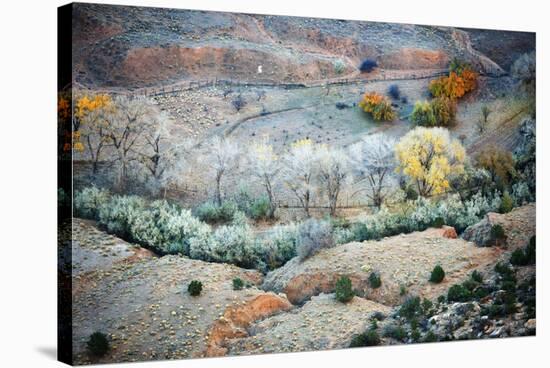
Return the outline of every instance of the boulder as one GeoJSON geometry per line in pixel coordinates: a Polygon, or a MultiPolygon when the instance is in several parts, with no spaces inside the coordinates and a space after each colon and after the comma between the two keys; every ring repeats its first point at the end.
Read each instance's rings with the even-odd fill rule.
{"type": "Polygon", "coordinates": [[[495,213],[489,212],[484,218],[484,219],[477,223],[468,227],[464,232],[462,236],[463,239],[474,242],[477,246],[484,247],[492,246],[494,242],[492,238],[491,231],[492,227],[496,224],[501,224],[500,220],[503,215],[495,213]]]}

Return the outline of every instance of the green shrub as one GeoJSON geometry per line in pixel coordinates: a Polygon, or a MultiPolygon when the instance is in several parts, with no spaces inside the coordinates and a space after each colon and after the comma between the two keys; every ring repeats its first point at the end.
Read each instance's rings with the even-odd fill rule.
{"type": "Polygon", "coordinates": [[[432,222],[432,226],[436,228],[440,228],[444,226],[445,224],[445,222],[443,218],[441,217],[436,217],[434,221],[432,222]]]}
{"type": "Polygon", "coordinates": [[[333,63],[334,72],[339,75],[340,74],[342,74],[345,70],[345,63],[340,59],[335,60],[333,63]]]}
{"type": "Polygon", "coordinates": [[[380,276],[377,273],[373,272],[372,272],[369,277],[368,281],[370,286],[375,289],[379,288],[381,285],[382,284],[380,276]]]}
{"type": "Polygon", "coordinates": [[[355,347],[376,346],[380,344],[380,338],[378,334],[375,330],[371,329],[371,330],[355,336],[352,339],[350,345],[351,348],[355,347]]]}
{"type": "Polygon", "coordinates": [[[389,337],[399,341],[403,341],[407,336],[407,333],[403,327],[395,325],[396,324],[389,324],[384,327],[383,334],[384,337],[389,337]]]}
{"type": "Polygon", "coordinates": [[[501,205],[499,209],[499,212],[504,214],[509,212],[513,209],[514,205],[514,200],[507,191],[503,194],[502,198],[501,205]]]}
{"type": "Polygon", "coordinates": [[[496,224],[491,227],[491,238],[495,245],[499,246],[504,240],[505,242],[506,236],[503,228],[500,224],[496,224]]]}
{"type": "Polygon", "coordinates": [[[84,218],[97,220],[99,217],[99,209],[108,202],[110,198],[110,194],[108,190],[98,188],[94,186],[92,186],[83,189],[75,193],[74,200],[74,207],[76,216],[84,218]]]}
{"type": "Polygon", "coordinates": [[[401,306],[399,310],[399,315],[407,319],[407,320],[411,320],[422,315],[423,313],[421,305],[421,299],[417,296],[409,297],[401,306]]]}
{"type": "Polygon", "coordinates": [[[419,197],[417,192],[412,185],[410,185],[405,188],[405,195],[407,200],[411,200],[416,201],[418,198],[419,197]]]}
{"type": "Polygon", "coordinates": [[[499,262],[495,265],[494,269],[500,276],[502,281],[511,281],[516,282],[516,279],[514,270],[507,264],[503,262],[499,262]]]}
{"type": "Polygon", "coordinates": [[[109,342],[107,336],[103,333],[99,332],[95,332],[91,334],[87,342],[87,348],[90,353],[95,356],[100,357],[105,355],[108,351],[110,347],[109,342]]]}
{"type": "Polygon", "coordinates": [[[419,342],[421,337],[420,330],[419,332],[418,328],[413,328],[411,332],[411,338],[413,342],[419,342]]]}
{"type": "Polygon", "coordinates": [[[201,204],[196,210],[196,214],[199,219],[206,222],[213,223],[227,223],[233,221],[235,215],[238,210],[238,207],[236,203],[232,201],[225,201],[220,205],[215,204],[217,203],[208,202],[201,204]]]}
{"type": "Polygon", "coordinates": [[[476,282],[478,283],[482,283],[483,281],[483,277],[481,273],[479,271],[475,270],[471,273],[471,279],[476,282]]]}
{"type": "Polygon", "coordinates": [[[233,289],[235,290],[239,290],[243,289],[244,285],[244,284],[243,280],[237,277],[232,280],[233,289]]]}
{"type": "Polygon", "coordinates": [[[445,273],[443,269],[440,265],[436,265],[432,271],[429,281],[433,283],[441,283],[443,280],[445,276],[445,273]]]}
{"type": "Polygon", "coordinates": [[[201,294],[202,290],[202,282],[201,282],[197,280],[192,280],[188,286],[188,291],[191,296],[198,296],[201,294]]]}
{"type": "Polygon", "coordinates": [[[269,217],[270,205],[269,199],[265,195],[252,201],[247,213],[252,219],[256,220],[265,219],[269,217]]]}
{"type": "Polygon", "coordinates": [[[423,342],[427,343],[436,342],[438,341],[438,338],[436,334],[432,331],[428,331],[428,332],[424,337],[423,342]]]}
{"type": "Polygon", "coordinates": [[[414,106],[410,119],[413,124],[423,126],[436,126],[436,118],[433,111],[431,104],[427,101],[417,101],[414,106]]]}
{"type": "Polygon", "coordinates": [[[403,296],[407,294],[407,289],[405,285],[401,284],[400,287],[400,296],[403,296]]]}
{"type": "Polygon", "coordinates": [[[422,304],[423,314],[426,316],[430,315],[432,311],[433,305],[433,304],[430,300],[425,298],[424,300],[423,298],[422,304]]]}
{"type": "Polygon", "coordinates": [[[447,296],[447,300],[450,302],[465,302],[471,299],[472,297],[471,291],[462,285],[458,284],[455,285],[451,286],[448,291],[447,296]]]}
{"type": "Polygon", "coordinates": [[[352,288],[352,284],[350,278],[345,276],[341,276],[338,280],[335,287],[335,295],[337,300],[343,303],[346,303],[353,299],[354,295],[352,288]]]}

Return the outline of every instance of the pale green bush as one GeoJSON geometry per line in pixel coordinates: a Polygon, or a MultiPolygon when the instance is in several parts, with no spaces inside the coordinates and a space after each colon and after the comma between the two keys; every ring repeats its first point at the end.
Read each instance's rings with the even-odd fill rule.
{"type": "Polygon", "coordinates": [[[288,225],[278,225],[274,227],[262,238],[256,240],[256,251],[261,262],[261,268],[267,270],[272,270],[282,266],[289,260],[293,258],[297,255],[296,248],[296,243],[298,235],[298,226],[294,224],[290,224],[288,225]]]}
{"type": "Polygon", "coordinates": [[[119,196],[117,195],[112,197],[110,201],[102,205],[99,209],[99,222],[106,227],[108,231],[126,239],[133,240],[131,229],[133,223],[138,219],[144,215],[143,212],[146,206],[146,202],[141,198],[137,196],[119,196]]]}
{"type": "Polygon", "coordinates": [[[332,233],[332,228],[330,223],[326,221],[322,221],[314,219],[310,219],[300,224],[298,231],[298,235],[296,244],[298,257],[302,261],[320,251],[321,249],[333,247],[335,245],[332,233]]]}
{"type": "Polygon", "coordinates": [[[110,194],[108,190],[99,188],[92,186],[83,189],[75,193],[74,200],[74,207],[76,216],[96,220],[99,218],[99,208],[110,200],[110,194]]]}

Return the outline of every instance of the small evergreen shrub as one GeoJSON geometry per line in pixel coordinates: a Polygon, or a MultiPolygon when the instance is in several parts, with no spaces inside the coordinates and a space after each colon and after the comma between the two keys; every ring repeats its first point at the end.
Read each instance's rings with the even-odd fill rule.
{"type": "Polygon", "coordinates": [[[495,245],[499,246],[501,244],[506,240],[506,236],[503,228],[500,224],[496,224],[491,227],[491,238],[495,245]]]}
{"type": "Polygon", "coordinates": [[[502,198],[501,205],[499,209],[499,212],[504,214],[509,212],[513,209],[514,205],[514,200],[507,191],[503,194],[502,198]]]}
{"type": "Polygon", "coordinates": [[[375,330],[371,329],[371,330],[367,331],[352,338],[350,345],[351,348],[357,347],[376,346],[380,344],[380,338],[378,334],[375,330]]]}
{"type": "Polygon", "coordinates": [[[109,342],[107,336],[103,333],[99,332],[95,332],[91,334],[87,342],[87,348],[90,353],[95,356],[98,357],[104,356],[108,351],[110,347],[109,342]]]}
{"type": "Polygon", "coordinates": [[[534,264],[536,263],[536,245],[535,241],[530,241],[525,248],[519,248],[514,251],[511,255],[510,262],[512,265],[519,266],[524,266],[534,264]]]}
{"type": "Polygon", "coordinates": [[[478,283],[482,283],[483,281],[483,277],[481,273],[479,271],[475,270],[471,273],[471,279],[476,282],[478,283]]]}
{"type": "Polygon", "coordinates": [[[232,280],[233,289],[236,290],[242,290],[244,286],[244,284],[243,280],[237,277],[232,280]]]}
{"type": "Polygon", "coordinates": [[[369,73],[373,71],[378,65],[376,61],[371,59],[366,59],[360,64],[359,69],[362,73],[363,72],[369,73]]]}
{"type": "Polygon", "coordinates": [[[192,280],[188,286],[188,293],[192,296],[198,296],[201,294],[202,290],[202,282],[201,282],[197,280],[192,280]]]}
{"type": "Polygon", "coordinates": [[[417,296],[409,297],[401,306],[399,310],[399,315],[407,319],[408,320],[412,320],[419,316],[423,315],[422,314],[421,299],[417,296]]]}
{"type": "Polygon", "coordinates": [[[350,278],[345,276],[341,276],[338,280],[335,287],[335,295],[337,300],[343,303],[346,303],[353,299],[354,295],[352,288],[352,284],[350,278]]]}
{"type": "Polygon", "coordinates": [[[460,284],[458,284],[451,286],[448,291],[447,296],[447,300],[450,302],[465,302],[471,299],[472,295],[470,291],[467,288],[460,284]]]}
{"type": "Polygon", "coordinates": [[[369,277],[368,281],[370,286],[375,289],[379,288],[381,285],[382,284],[380,276],[377,273],[373,272],[372,272],[369,277]]]}
{"type": "Polygon", "coordinates": [[[441,283],[443,280],[445,276],[445,273],[443,269],[440,265],[436,265],[432,271],[429,281],[433,283],[441,283]]]}

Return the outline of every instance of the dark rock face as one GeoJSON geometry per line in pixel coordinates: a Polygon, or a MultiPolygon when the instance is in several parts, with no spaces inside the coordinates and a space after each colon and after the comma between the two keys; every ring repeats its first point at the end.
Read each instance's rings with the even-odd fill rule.
{"type": "Polygon", "coordinates": [[[464,232],[462,236],[463,239],[474,242],[477,246],[484,247],[492,246],[494,242],[492,237],[491,230],[494,225],[499,224],[498,218],[502,215],[494,213],[488,213],[483,220],[475,224],[468,227],[464,232]]]}

